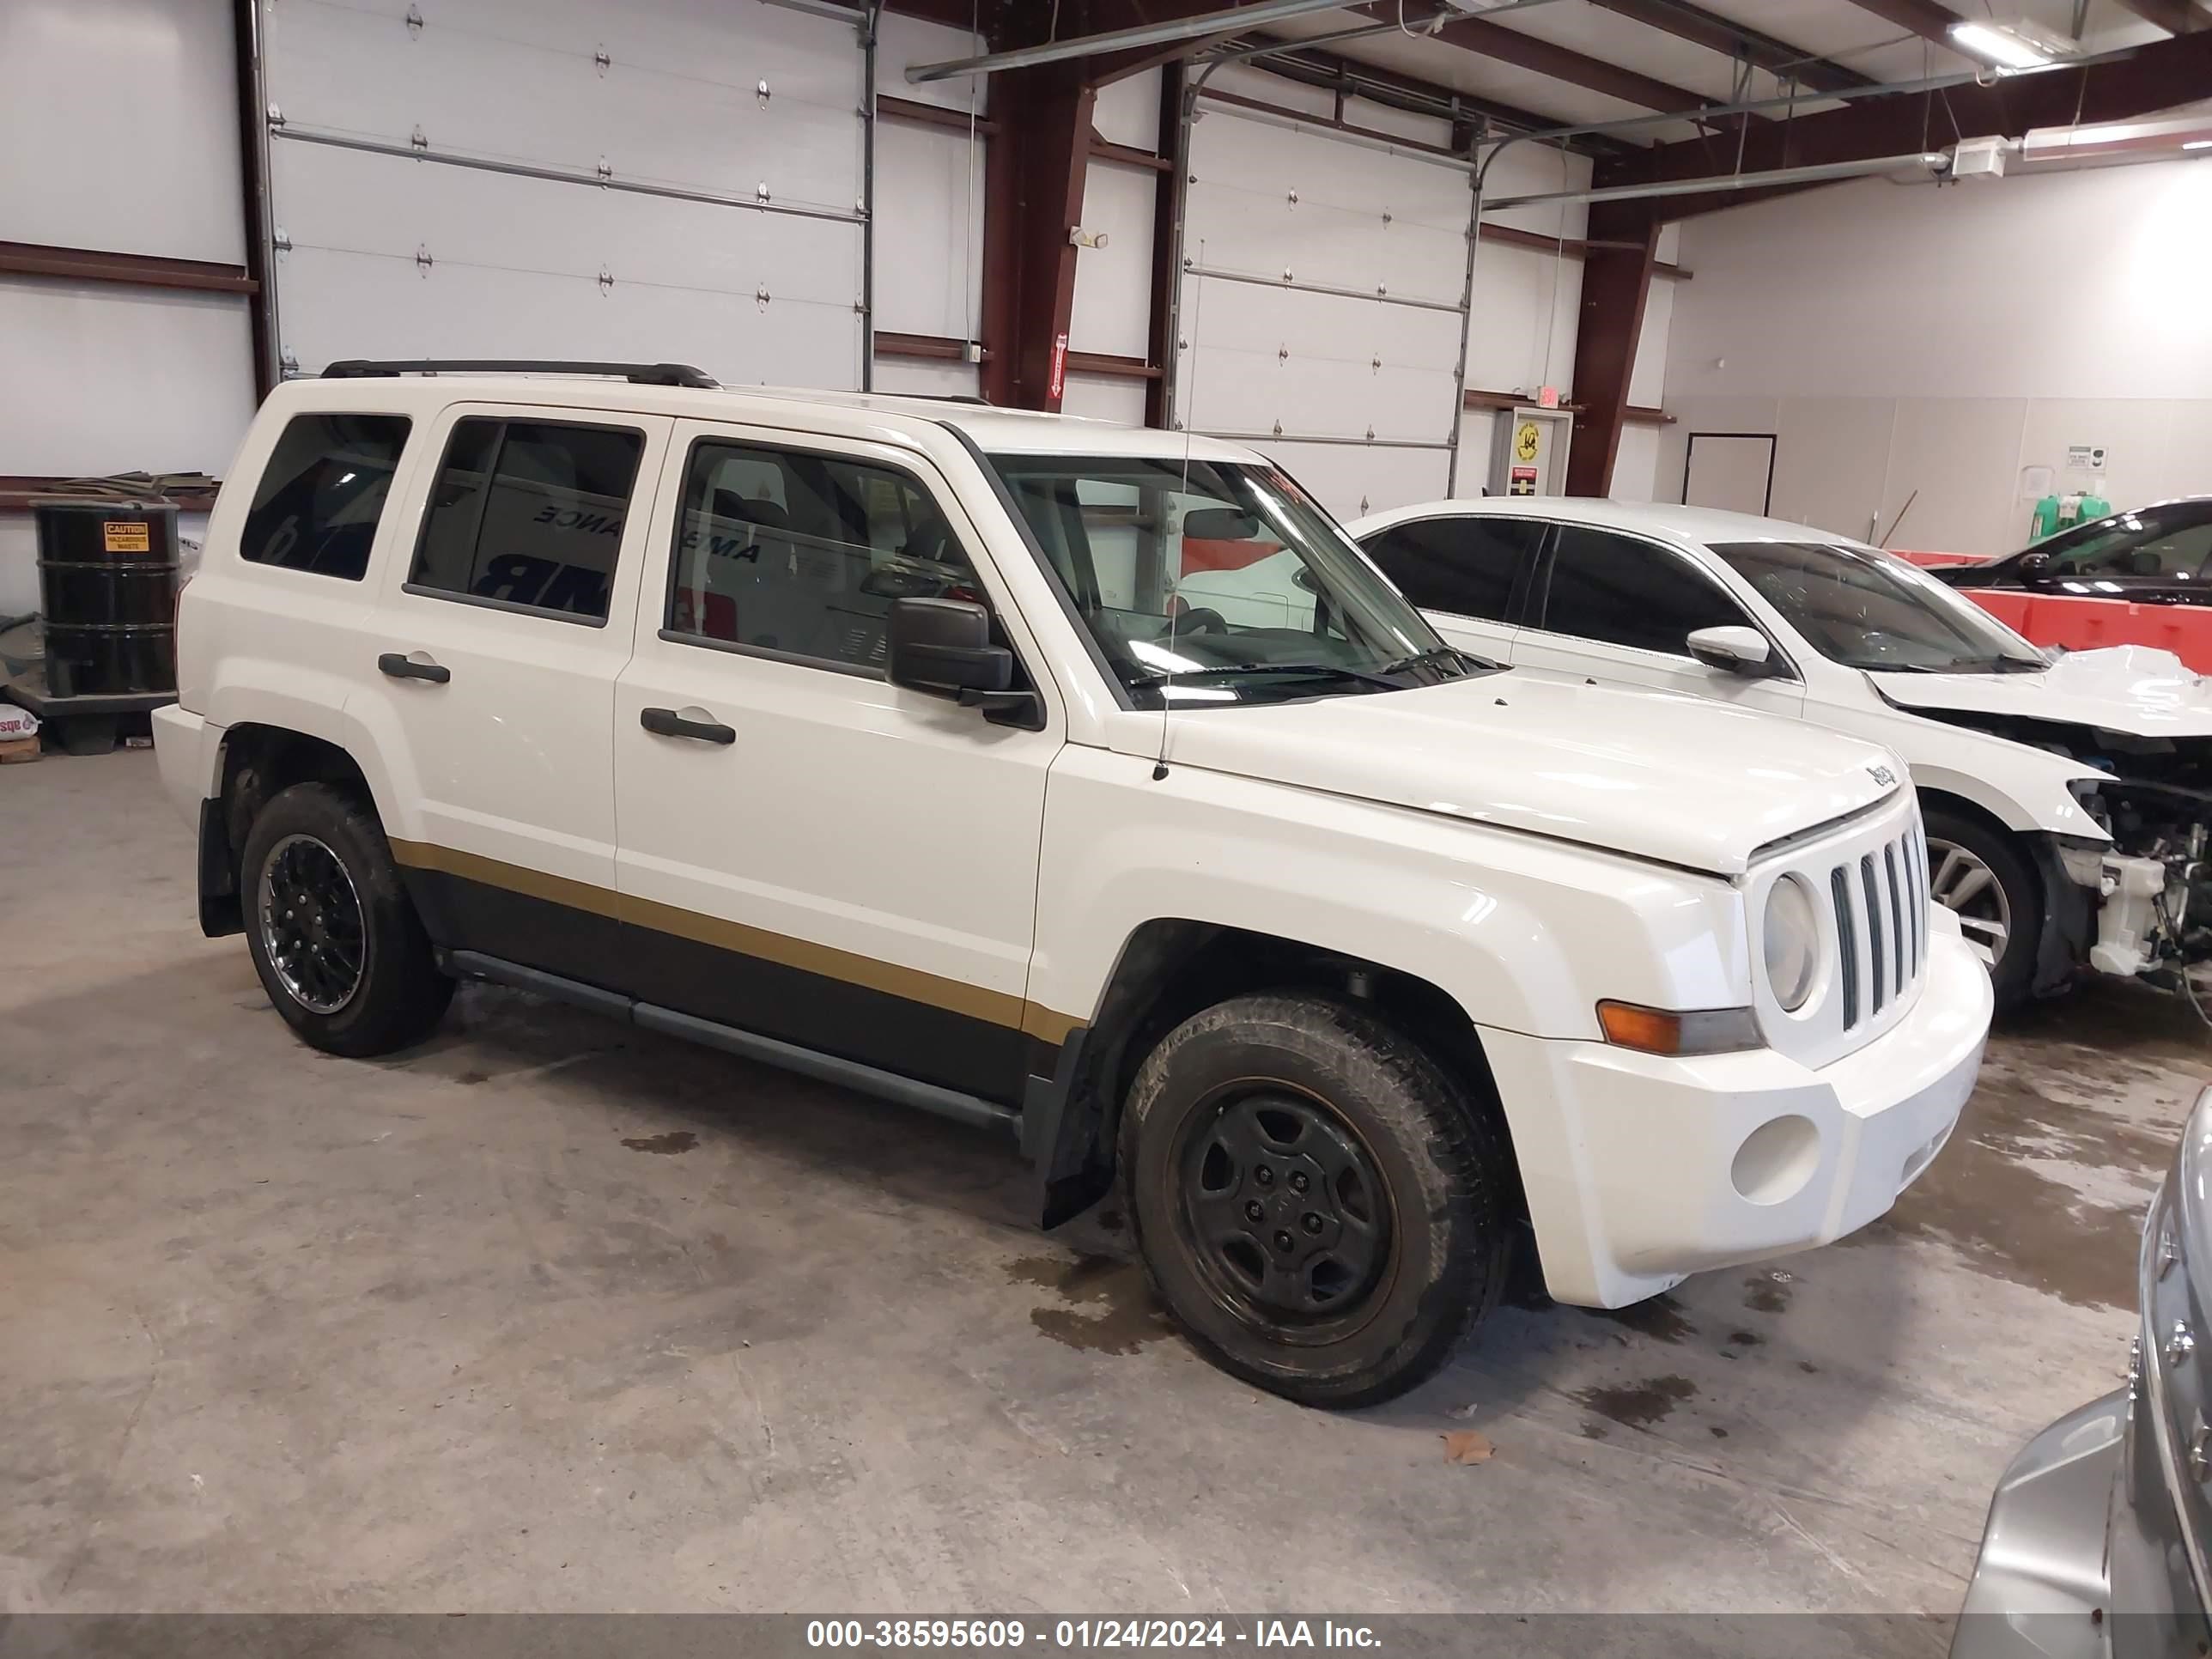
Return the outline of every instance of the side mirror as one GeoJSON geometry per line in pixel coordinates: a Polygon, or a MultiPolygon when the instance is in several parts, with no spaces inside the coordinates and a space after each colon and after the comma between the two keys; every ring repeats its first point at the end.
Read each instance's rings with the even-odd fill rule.
{"type": "Polygon", "coordinates": [[[1007,691],[1013,681],[1012,653],[989,641],[989,616],[984,606],[969,601],[919,597],[895,599],[889,611],[887,675],[892,684],[933,695],[957,698],[963,691],[993,693],[1007,691]]]}
{"type": "Polygon", "coordinates": [[[2047,552],[2030,550],[2021,555],[2015,567],[2016,574],[2023,584],[2032,586],[2043,585],[2050,580],[2053,562],[2052,556],[2047,552]]]}
{"type": "Polygon", "coordinates": [[[1754,678],[1771,672],[1770,644],[1765,635],[1749,626],[1725,625],[1697,629],[1687,635],[1686,643],[1689,652],[1698,662],[1716,670],[1754,678]]]}

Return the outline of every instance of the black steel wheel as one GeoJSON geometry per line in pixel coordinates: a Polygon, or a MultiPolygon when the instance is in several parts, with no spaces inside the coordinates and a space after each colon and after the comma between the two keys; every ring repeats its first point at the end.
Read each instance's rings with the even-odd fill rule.
{"type": "Polygon", "coordinates": [[[1122,1115],[1121,1157],[1136,1238],[1156,1291],[1201,1353],[1237,1376],[1304,1404],[1347,1408],[1395,1397],[1432,1374],[1498,1298],[1504,1282],[1514,1181],[1510,1152],[1497,1118],[1414,1042],[1366,1008],[1304,993],[1240,996],[1191,1017],[1162,1039],[1140,1066],[1122,1115]]]}
{"type": "Polygon", "coordinates": [[[454,982],[438,969],[429,940],[404,887],[380,823],[368,805],[330,784],[307,783],[281,790],[260,810],[246,837],[240,867],[248,903],[247,940],[258,973],[272,1003],[301,1037],[325,1052],[356,1057],[385,1054],[419,1041],[434,1029],[451,1000],[454,982]]]}
{"type": "Polygon", "coordinates": [[[1387,1188],[1378,1166],[1358,1133],[1326,1102],[1279,1081],[1224,1088],[1187,1120],[1179,1158],[1180,1225],[1189,1249],[1223,1303],[1289,1340],[1319,1340],[1367,1306],[1390,1261],[1394,1231],[1387,1188]]]}

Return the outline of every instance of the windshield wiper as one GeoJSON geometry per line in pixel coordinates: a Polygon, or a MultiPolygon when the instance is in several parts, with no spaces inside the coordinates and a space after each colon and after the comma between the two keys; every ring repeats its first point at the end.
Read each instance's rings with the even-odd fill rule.
{"type": "Polygon", "coordinates": [[[1441,646],[1409,655],[1386,665],[1376,672],[1386,675],[1407,672],[1419,667],[1449,665],[1458,669],[1462,676],[1484,669],[1494,669],[1503,666],[1449,646],[1441,646]]]}
{"type": "Polygon", "coordinates": [[[1170,671],[1159,671],[1142,675],[1126,682],[1133,690],[1191,681],[1233,678],[1261,674],[1275,674],[1309,678],[1325,678],[1366,684],[1393,690],[1405,688],[1378,674],[1323,663],[1277,663],[1255,662],[1170,671]]]}
{"type": "Polygon", "coordinates": [[[1986,657],[1958,659],[1937,668],[1934,672],[1962,674],[1998,674],[2039,672],[2047,668],[2048,664],[2041,660],[1999,654],[1986,657]]]}
{"type": "Polygon", "coordinates": [[[1865,672],[1880,673],[1951,674],[2013,673],[2045,671],[2049,665],[2048,662],[2010,656],[1959,659],[1939,664],[1869,661],[1862,659],[1844,660],[1844,665],[1865,672]]]}

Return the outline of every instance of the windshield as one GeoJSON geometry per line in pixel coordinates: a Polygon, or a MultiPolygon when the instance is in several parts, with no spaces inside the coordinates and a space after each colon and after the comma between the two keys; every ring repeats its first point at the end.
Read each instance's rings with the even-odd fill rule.
{"type": "Polygon", "coordinates": [[[1313,501],[1273,467],[1157,458],[1081,458],[1014,455],[992,458],[1080,622],[1138,707],[1232,704],[1401,690],[1462,677],[1483,665],[1446,645],[1313,501]]]}
{"type": "Polygon", "coordinates": [[[1846,666],[1876,672],[2024,672],[2047,665],[2042,653],[1982,610],[1910,564],[1877,550],[1817,543],[1748,542],[1715,544],[1712,549],[1822,655],[1846,666]]]}

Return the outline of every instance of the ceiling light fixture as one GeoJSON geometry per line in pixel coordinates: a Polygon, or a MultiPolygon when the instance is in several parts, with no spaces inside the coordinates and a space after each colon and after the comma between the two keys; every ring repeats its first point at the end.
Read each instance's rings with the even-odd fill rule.
{"type": "Polygon", "coordinates": [[[1978,21],[1963,21],[1952,25],[1948,30],[1951,43],[1960,50],[2001,69],[2013,70],[2047,68],[2053,62],[2050,56],[2015,33],[1999,26],[1978,21]]]}
{"type": "Polygon", "coordinates": [[[2212,149],[2212,139],[2200,139],[2185,142],[2180,147],[2184,151],[2193,151],[2212,149]]]}

